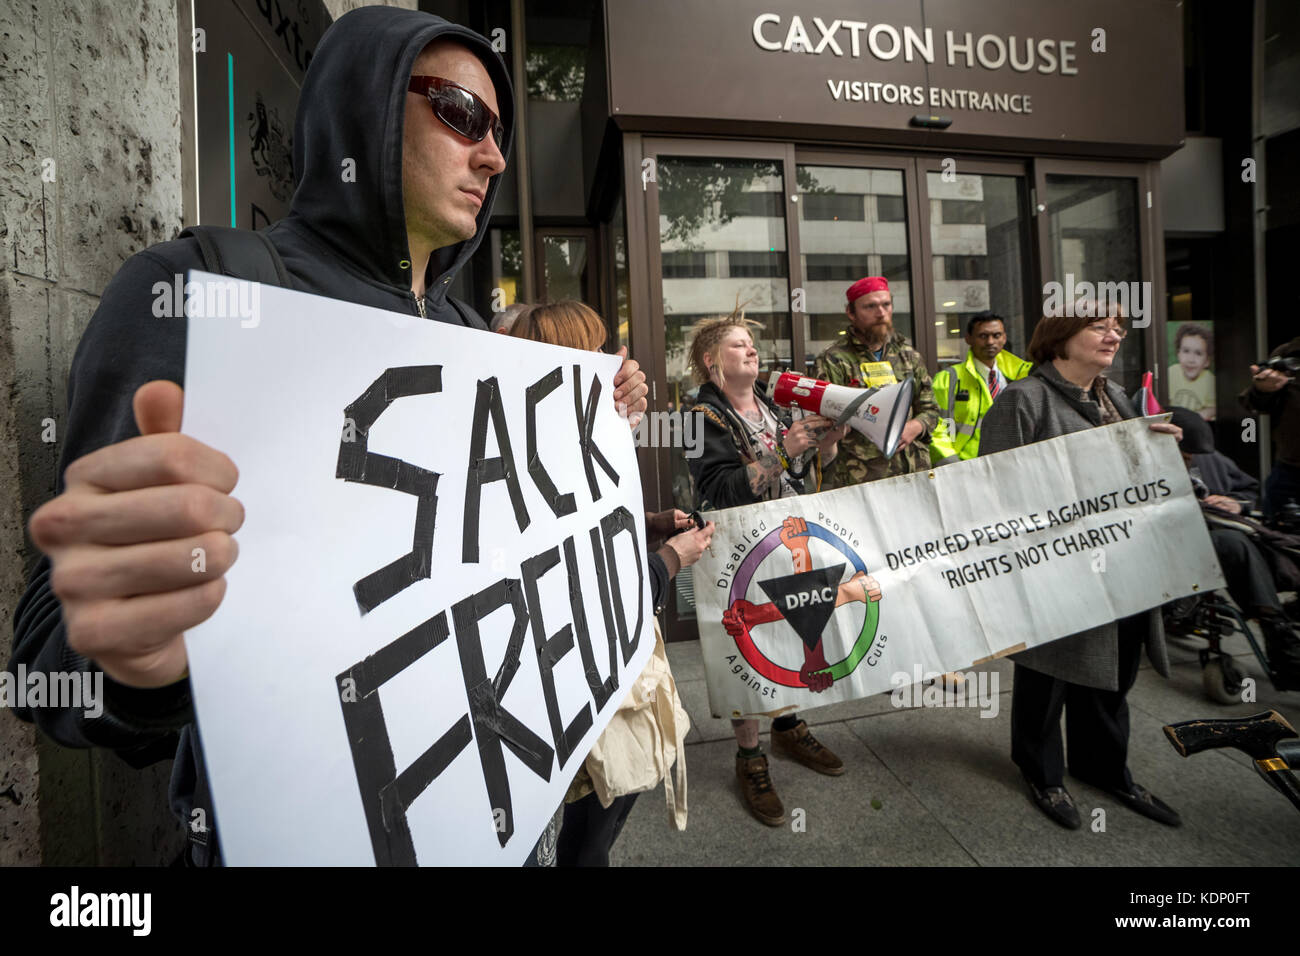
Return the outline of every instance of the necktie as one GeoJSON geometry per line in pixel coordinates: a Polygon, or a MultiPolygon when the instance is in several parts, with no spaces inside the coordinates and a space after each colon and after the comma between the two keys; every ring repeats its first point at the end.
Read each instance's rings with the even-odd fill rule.
{"type": "Polygon", "coordinates": [[[989,385],[991,397],[996,398],[999,391],[998,379],[996,370],[990,370],[989,379],[989,385]]]}

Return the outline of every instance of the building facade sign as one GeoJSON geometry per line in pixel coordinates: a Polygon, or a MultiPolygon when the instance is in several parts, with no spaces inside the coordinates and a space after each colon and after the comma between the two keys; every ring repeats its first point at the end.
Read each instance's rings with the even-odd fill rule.
{"type": "Polygon", "coordinates": [[[1175,0],[1099,0],[1085,6],[1056,0],[1028,5],[1007,0],[882,0],[871,5],[872,20],[852,0],[817,0],[816,5],[778,13],[768,4],[701,4],[678,0],[649,5],[623,0],[606,0],[610,111],[624,129],[706,131],[705,123],[768,124],[778,136],[819,126],[832,139],[916,145],[956,140],[968,148],[1005,147],[996,140],[1021,139],[1027,152],[1065,152],[1157,158],[1176,150],[1183,137],[1181,12],[1175,0]]]}

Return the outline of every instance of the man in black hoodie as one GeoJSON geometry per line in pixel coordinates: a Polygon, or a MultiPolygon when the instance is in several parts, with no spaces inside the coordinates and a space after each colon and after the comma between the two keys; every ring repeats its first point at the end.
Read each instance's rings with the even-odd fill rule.
{"type": "MultiPolygon", "coordinates": [[[[191,700],[183,633],[214,614],[225,593],[224,575],[235,559],[243,508],[231,495],[239,472],[220,451],[180,434],[186,331],[185,319],[154,317],[154,286],[205,266],[196,241],[187,237],[147,248],[127,261],[107,286],[71,368],[59,495],[32,515],[32,538],[44,554],[15,613],[12,671],[20,664],[32,671],[104,673],[103,715],[91,720],[81,709],[30,708],[17,712],[65,746],[112,748],[138,766],[176,751],[169,796],[173,810],[192,829],[188,862],[211,865],[220,856],[211,833],[193,826],[207,820],[207,788],[191,700]],[[206,571],[193,571],[191,553],[197,546],[206,550],[206,571]]],[[[299,177],[289,214],[265,232],[285,263],[293,289],[487,331],[475,311],[447,296],[448,285],[482,240],[513,136],[513,96],[506,67],[485,38],[470,30],[421,12],[369,6],[345,15],[324,34],[303,85],[295,128],[294,167],[299,177]],[[435,110],[429,88],[452,95],[435,110]],[[351,159],[356,177],[341,175],[351,159]]],[[[646,408],[644,375],[627,359],[615,380],[615,399],[634,417],[646,408]]]]}

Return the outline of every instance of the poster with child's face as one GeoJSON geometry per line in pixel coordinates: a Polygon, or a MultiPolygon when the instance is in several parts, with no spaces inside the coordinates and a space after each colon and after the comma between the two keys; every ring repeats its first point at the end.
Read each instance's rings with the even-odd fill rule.
{"type": "Polygon", "coordinates": [[[1216,397],[1213,367],[1213,322],[1182,322],[1167,326],[1169,350],[1168,389],[1170,403],[1197,412],[1207,421],[1214,421],[1216,397]]]}

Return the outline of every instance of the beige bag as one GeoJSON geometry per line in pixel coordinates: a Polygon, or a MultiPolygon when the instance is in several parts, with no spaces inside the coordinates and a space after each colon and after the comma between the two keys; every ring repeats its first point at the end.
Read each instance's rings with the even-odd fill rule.
{"type": "Polygon", "coordinates": [[[670,813],[677,829],[685,830],[687,816],[687,781],[684,740],[690,726],[688,717],[682,706],[671,671],[659,627],[655,620],[655,649],[644,670],[631,686],[629,693],[587,757],[584,766],[602,806],[609,807],[615,797],[651,790],[663,779],[670,813]],[[674,762],[676,766],[676,783],[672,771],[674,762]]]}

